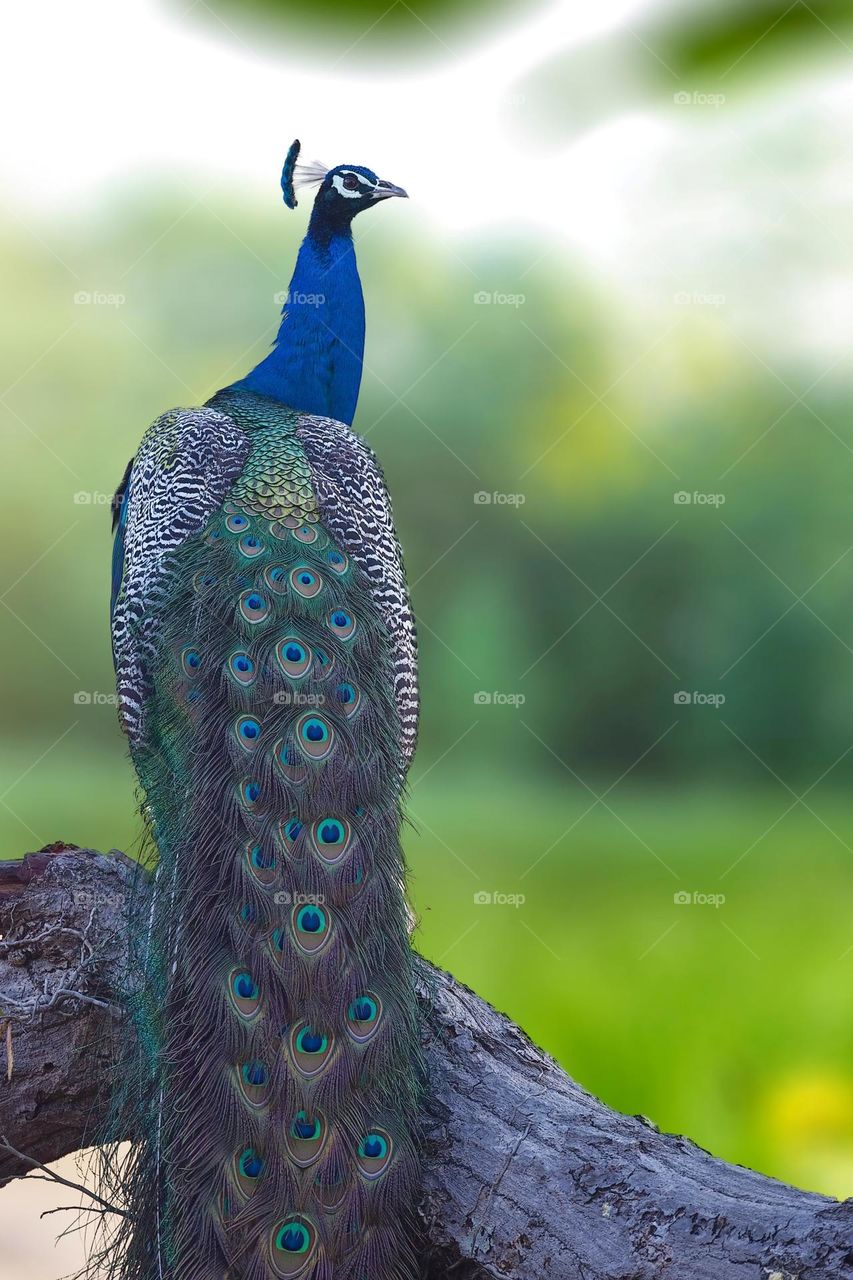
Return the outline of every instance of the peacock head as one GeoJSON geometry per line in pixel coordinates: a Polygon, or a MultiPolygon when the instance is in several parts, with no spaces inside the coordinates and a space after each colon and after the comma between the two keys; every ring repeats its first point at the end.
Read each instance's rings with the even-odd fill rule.
{"type": "Polygon", "coordinates": [[[282,173],[282,189],[285,202],[289,208],[296,208],[295,190],[303,186],[318,185],[312,217],[329,225],[347,226],[356,214],[380,201],[393,197],[407,197],[407,192],[400,187],[380,178],[370,169],[357,165],[340,165],[330,169],[318,163],[297,164],[300,145],[298,139],[290,147],[282,173]]]}

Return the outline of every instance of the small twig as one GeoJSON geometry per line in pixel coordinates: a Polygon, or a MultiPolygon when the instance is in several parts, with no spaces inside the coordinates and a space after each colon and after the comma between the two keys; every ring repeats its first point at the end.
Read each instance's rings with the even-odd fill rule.
{"type": "Polygon", "coordinates": [[[73,1182],[57,1174],[46,1165],[18,1150],[2,1135],[0,1139],[0,1150],[4,1150],[30,1166],[39,1169],[46,1175],[48,1180],[58,1183],[87,1196],[102,1206],[104,1213],[108,1212],[127,1217],[131,1216],[125,1211],[114,1206],[81,1184],[73,1182]]]}
{"type": "Polygon", "coordinates": [[[84,931],[71,927],[55,925],[43,930],[38,934],[15,939],[0,940],[0,948],[6,950],[33,945],[61,933],[65,933],[79,938],[88,945],[84,931]]]}
{"type": "Polygon", "coordinates": [[[51,992],[47,990],[48,979],[46,977],[41,999],[25,1001],[0,992],[0,1001],[19,1012],[21,1019],[30,1018],[55,1008],[59,1001],[65,999],[74,1000],[106,1010],[111,1016],[119,1018],[124,1017],[124,1011],[119,1005],[64,986],[55,989],[51,992]]]}
{"type": "Polygon", "coordinates": [[[45,1010],[53,1008],[59,999],[66,998],[77,1000],[107,1010],[112,1016],[122,1017],[124,1012],[118,1005],[72,989],[60,987],[52,993],[49,1003],[41,1008],[45,1010]]]}
{"type": "MultiPolygon", "coordinates": [[[[99,1214],[102,1216],[114,1212],[119,1213],[124,1212],[111,1208],[102,1208],[95,1205],[83,1205],[79,1206],[61,1206],[43,1211],[39,1214],[40,1219],[50,1215],[54,1213],[72,1211],[77,1212],[89,1212],[99,1214]]],[[[75,1230],[80,1229],[75,1227],[70,1229],[75,1230]]]]}

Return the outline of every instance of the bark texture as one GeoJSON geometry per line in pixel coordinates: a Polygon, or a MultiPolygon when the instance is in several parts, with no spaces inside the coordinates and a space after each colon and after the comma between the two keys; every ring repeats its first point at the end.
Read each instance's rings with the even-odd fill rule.
{"type": "MultiPolygon", "coordinates": [[[[422,1113],[427,1142],[427,1167],[422,1204],[424,1280],[541,1280],[853,1280],[853,1201],[839,1203],[719,1161],[684,1138],[660,1133],[646,1121],[615,1113],[579,1087],[515,1025],[450,976],[420,961],[420,994],[431,1091],[422,1113]]],[[[122,909],[131,864],[120,854],[104,855],[59,845],[17,862],[0,863],[0,1133],[8,1145],[45,1164],[86,1144],[105,1101],[116,1038],[128,1033],[114,994],[123,958],[122,909]]],[[[7,1149],[0,1149],[0,1184],[28,1168],[7,1149]]]]}

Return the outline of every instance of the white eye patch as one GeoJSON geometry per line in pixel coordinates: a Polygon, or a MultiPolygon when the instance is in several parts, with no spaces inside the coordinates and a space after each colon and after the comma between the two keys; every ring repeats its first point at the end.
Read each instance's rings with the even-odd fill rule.
{"type": "Polygon", "coordinates": [[[348,198],[354,197],[359,199],[364,193],[364,188],[373,189],[377,184],[361,175],[346,172],[333,175],[332,180],[332,184],[339,194],[348,198]],[[356,187],[349,189],[344,185],[344,181],[345,177],[356,178],[358,183],[356,187]]]}

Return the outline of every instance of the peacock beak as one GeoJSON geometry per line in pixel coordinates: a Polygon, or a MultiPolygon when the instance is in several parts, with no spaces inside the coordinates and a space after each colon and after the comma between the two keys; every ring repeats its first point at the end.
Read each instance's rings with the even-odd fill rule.
{"type": "Polygon", "coordinates": [[[396,196],[397,197],[408,198],[408,194],[403,188],[394,185],[384,180],[379,180],[377,185],[373,192],[372,198],[375,200],[388,198],[396,196]]]}

